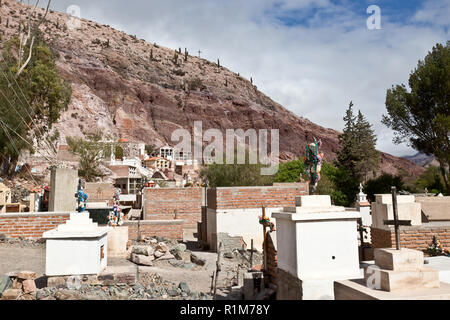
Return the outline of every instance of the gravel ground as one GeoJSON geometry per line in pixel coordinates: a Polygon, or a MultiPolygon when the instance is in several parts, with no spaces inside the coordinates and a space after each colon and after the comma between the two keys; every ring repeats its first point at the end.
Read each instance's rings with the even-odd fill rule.
{"type": "MultiPolygon", "coordinates": [[[[176,286],[181,282],[185,282],[189,287],[191,291],[198,293],[198,298],[188,297],[192,299],[208,298],[211,289],[212,275],[216,269],[217,253],[204,251],[200,250],[197,246],[194,234],[196,230],[185,230],[184,241],[190,251],[206,261],[205,266],[189,269],[176,267],[166,264],[150,267],[145,267],[147,273],[152,274],[176,286]]],[[[8,241],[0,242],[0,275],[14,271],[28,270],[36,272],[38,278],[44,275],[45,269],[45,243],[39,243],[21,240],[12,242],[8,241]]],[[[218,278],[218,299],[230,299],[229,292],[230,287],[235,285],[238,265],[242,261],[240,258],[230,259],[222,258],[221,271],[218,278]]],[[[126,266],[135,264],[125,259],[116,258],[108,260],[108,266],[126,266]]],[[[132,298],[161,298],[168,293],[154,296],[153,291],[151,290],[145,295],[141,292],[132,298]]],[[[91,292],[107,295],[105,289],[84,288],[87,290],[83,293],[91,292]]],[[[53,296],[55,292],[50,293],[45,291],[39,292],[45,296],[48,295],[53,296]]],[[[143,283],[146,289],[148,284],[143,283]]],[[[116,294],[111,293],[114,299],[116,294]]]]}

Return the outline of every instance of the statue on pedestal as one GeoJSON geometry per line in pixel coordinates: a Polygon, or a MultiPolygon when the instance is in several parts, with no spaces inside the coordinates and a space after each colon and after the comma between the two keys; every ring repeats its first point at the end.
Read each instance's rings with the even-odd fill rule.
{"type": "Polygon", "coordinates": [[[82,185],[82,181],[83,180],[79,179],[78,188],[78,190],[75,196],[78,200],[77,199],[78,205],[78,207],[77,211],[80,212],[84,212],[86,208],[86,204],[87,202],[88,196],[84,191],[82,185]]]}
{"type": "Polygon", "coordinates": [[[309,174],[309,185],[310,195],[314,195],[315,191],[316,191],[317,185],[320,180],[320,173],[323,159],[324,155],[320,150],[322,144],[321,140],[317,141],[314,137],[314,142],[306,145],[306,155],[304,159],[307,170],[309,174]]]}
{"type": "Polygon", "coordinates": [[[117,188],[113,197],[114,201],[113,209],[109,214],[108,219],[109,217],[109,225],[114,227],[123,225],[123,213],[119,206],[120,189],[118,188],[117,188]]]}

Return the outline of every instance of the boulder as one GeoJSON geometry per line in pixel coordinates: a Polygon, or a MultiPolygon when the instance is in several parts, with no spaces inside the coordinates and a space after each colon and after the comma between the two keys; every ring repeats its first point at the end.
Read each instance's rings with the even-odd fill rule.
{"type": "Polygon", "coordinates": [[[190,289],[187,283],[185,282],[180,282],[179,284],[179,288],[181,291],[182,292],[188,294],[190,293],[190,289]]]}
{"type": "Polygon", "coordinates": [[[156,251],[157,250],[165,253],[166,252],[169,250],[168,245],[163,242],[159,242],[156,247],[156,251]]]}
{"type": "Polygon", "coordinates": [[[136,254],[132,253],[131,256],[131,261],[139,265],[149,266],[153,266],[153,262],[154,258],[153,256],[148,256],[141,254],[136,254]]]}
{"type": "Polygon", "coordinates": [[[155,251],[154,255],[156,258],[160,258],[160,257],[164,256],[165,253],[158,250],[159,251],[155,251]]]}
{"type": "Polygon", "coordinates": [[[22,271],[17,274],[17,278],[23,280],[35,280],[36,278],[36,273],[32,271],[22,271]]]}
{"type": "Polygon", "coordinates": [[[34,280],[24,280],[22,283],[23,287],[23,290],[25,294],[34,293],[36,292],[37,288],[34,280]]]}
{"type": "Polygon", "coordinates": [[[181,243],[176,245],[175,245],[170,249],[170,253],[174,254],[174,252],[182,252],[186,251],[187,248],[185,244],[181,243]]]}
{"type": "Polygon", "coordinates": [[[206,260],[202,258],[201,258],[196,255],[192,253],[191,252],[190,258],[192,263],[197,264],[195,265],[204,266],[206,264],[206,260]]]}
{"type": "Polygon", "coordinates": [[[47,287],[56,288],[64,288],[67,286],[67,282],[65,278],[66,277],[49,277],[47,280],[47,287]]]}
{"type": "Polygon", "coordinates": [[[55,293],[54,298],[55,296],[56,300],[82,300],[82,295],[76,291],[67,290],[63,289],[55,293]]]}
{"type": "Polygon", "coordinates": [[[171,253],[167,251],[164,255],[157,259],[156,260],[156,261],[165,260],[170,260],[175,258],[171,253]]]}
{"type": "Polygon", "coordinates": [[[151,246],[134,246],[132,250],[132,253],[140,255],[150,256],[154,254],[154,248],[151,246]]]}
{"type": "Polygon", "coordinates": [[[21,296],[22,292],[22,290],[18,289],[8,289],[3,292],[1,300],[16,300],[21,296]]]}

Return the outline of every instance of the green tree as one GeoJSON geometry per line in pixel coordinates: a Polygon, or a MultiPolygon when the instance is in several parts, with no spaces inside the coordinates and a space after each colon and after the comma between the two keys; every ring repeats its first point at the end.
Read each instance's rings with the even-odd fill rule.
{"type": "Polygon", "coordinates": [[[103,160],[110,156],[113,149],[117,147],[114,143],[107,143],[102,141],[103,137],[101,132],[95,132],[86,134],[86,139],[78,137],[67,137],[66,139],[69,146],[69,151],[73,154],[79,156],[80,160],[79,171],[79,175],[84,178],[88,182],[93,182],[96,178],[104,176],[100,169],[100,166],[103,160]]]}
{"type": "Polygon", "coordinates": [[[399,192],[400,191],[405,189],[404,183],[402,177],[389,174],[385,173],[378,177],[367,181],[363,187],[371,202],[375,201],[375,194],[391,194],[391,186],[395,186],[399,192]]]}
{"type": "MultiPolygon", "coordinates": [[[[33,152],[33,138],[37,137],[38,147],[55,151],[49,136],[52,126],[58,119],[62,110],[66,110],[71,98],[71,87],[60,78],[55,62],[56,55],[43,40],[41,36],[37,36],[32,49],[31,60],[17,77],[18,63],[16,53],[20,43],[16,36],[5,43],[1,53],[3,59],[0,63],[0,159],[9,159],[13,163],[23,149],[28,149],[33,152]]],[[[26,45],[24,55],[29,56],[28,47],[26,45]]]]}
{"type": "MultiPolygon", "coordinates": [[[[207,178],[211,187],[226,187],[249,186],[263,186],[272,185],[274,177],[270,176],[261,175],[261,170],[264,166],[261,164],[249,164],[249,153],[246,153],[246,164],[217,164],[215,163],[202,168],[200,174],[201,179],[207,178]]],[[[237,157],[237,152],[235,149],[235,160],[237,157]]],[[[224,159],[223,163],[226,163],[226,158],[224,154],[224,159]]]]}
{"type": "Polygon", "coordinates": [[[441,174],[448,194],[450,189],[447,169],[450,165],[450,87],[450,40],[445,45],[437,44],[428,54],[423,61],[419,61],[418,65],[410,75],[409,82],[410,91],[404,84],[394,86],[387,91],[386,100],[387,115],[383,116],[382,123],[395,131],[394,142],[398,144],[407,141],[415,149],[429,155],[434,155],[439,162],[441,174]]]}
{"type": "Polygon", "coordinates": [[[368,173],[377,171],[379,166],[380,157],[379,152],[375,149],[377,139],[370,123],[366,120],[361,111],[358,111],[358,115],[354,117],[353,108],[353,102],[350,102],[349,107],[346,111],[346,115],[344,116],[345,126],[343,133],[338,137],[342,148],[338,153],[338,161],[339,165],[344,166],[355,180],[364,181],[367,179],[368,173]]]}
{"type": "Polygon", "coordinates": [[[300,174],[306,179],[307,174],[305,170],[305,167],[303,159],[300,159],[292,161],[287,162],[279,164],[279,169],[276,175],[275,174],[274,182],[280,182],[278,183],[289,182],[298,182],[300,178],[300,174]]]}
{"type": "Polygon", "coordinates": [[[440,168],[436,166],[430,166],[426,168],[425,173],[422,173],[415,183],[416,186],[422,193],[426,188],[429,192],[437,194],[441,193],[445,193],[445,189],[444,182],[442,176],[440,172],[440,168]]]}

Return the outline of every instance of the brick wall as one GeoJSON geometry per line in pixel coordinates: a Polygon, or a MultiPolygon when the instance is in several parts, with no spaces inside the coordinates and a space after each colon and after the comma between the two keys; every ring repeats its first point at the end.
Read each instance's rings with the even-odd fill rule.
{"type": "MultiPolygon", "coordinates": [[[[400,243],[402,247],[419,250],[425,250],[432,241],[434,235],[436,235],[442,246],[446,248],[450,248],[450,222],[446,223],[428,223],[421,226],[403,227],[405,226],[400,227],[400,243]]],[[[393,227],[389,227],[391,228],[388,230],[373,228],[371,230],[372,247],[376,248],[382,248],[395,247],[395,232],[393,227]]]]}
{"type": "Polygon", "coordinates": [[[144,214],[145,220],[173,220],[175,216],[174,212],[176,211],[178,219],[185,221],[185,227],[197,227],[197,221],[201,221],[202,192],[202,188],[162,188],[158,189],[148,188],[144,190],[144,214]]]}
{"type": "Polygon", "coordinates": [[[253,208],[260,208],[263,206],[270,208],[295,206],[295,196],[308,195],[308,188],[307,184],[299,184],[301,183],[293,185],[279,185],[267,187],[243,187],[219,188],[208,190],[208,207],[212,209],[230,209],[253,208]]]}
{"type": "Polygon", "coordinates": [[[147,220],[141,221],[125,221],[123,226],[128,226],[129,230],[129,238],[130,240],[138,238],[138,233],[140,230],[141,236],[147,237],[151,237],[156,236],[168,238],[168,239],[183,240],[183,220],[179,220],[159,221],[155,220],[151,221],[147,220]]]}
{"type": "Polygon", "coordinates": [[[15,214],[0,214],[0,234],[4,234],[8,238],[41,239],[43,233],[47,231],[55,228],[59,225],[65,223],[70,217],[70,213],[27,213],[21,214],[17,213],[15,214]]]}

